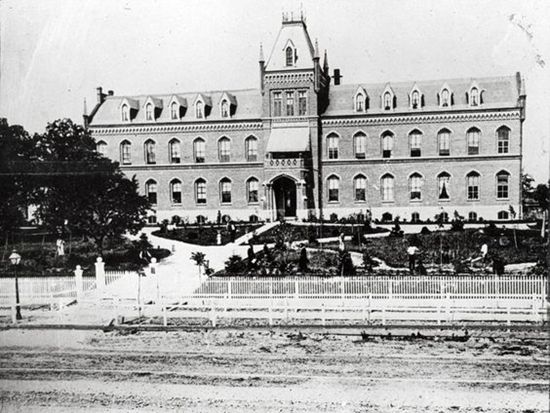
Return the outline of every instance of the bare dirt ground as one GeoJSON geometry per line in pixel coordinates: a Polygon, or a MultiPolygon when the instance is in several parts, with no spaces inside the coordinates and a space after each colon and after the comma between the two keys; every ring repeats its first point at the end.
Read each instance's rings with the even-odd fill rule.
{"type": "MultiPolygon", "coordinates": [[[[356,330],[305,329],[241,330],[235,329],[186,332],[113,332],[65,330],[0,330],[0,412],[124,412],[128,411],[243,412],[487,412],[548,412],[549,346],[546,332],[538,330],[515,332],[475,330],[466,342],[418,339],[409,341],[396,338],[401,333],[410,334],[413,330],[392,330],[392,338],[373,337],[363,340],[356,330]]],[[[424,335],[452,333],[436,330],[421,330],[424,335]]],[[[381,329],[368,334],[387,332],[381,329]]]]}

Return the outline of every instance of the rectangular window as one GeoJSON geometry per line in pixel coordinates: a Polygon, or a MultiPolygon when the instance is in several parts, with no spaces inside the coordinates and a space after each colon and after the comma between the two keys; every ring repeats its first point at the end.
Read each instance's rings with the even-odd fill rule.
{"type": "Polygon", "coordinates": [[[421,200],[422,179],[423,178],[416,176],[410,178],[410,199],[413,200],[421,200]]]}
{"type": "Polygon", "coordinates": [[[299,91],[298,94],[298,111],[299,109],[298,115],[301,116],[305,116],[307,113],[307,102],[306,91],[299,91]]]}
{"type": "Polygon", "coordinates": [[[294,116],[294,92],[286,92],[286,116],[294,116]]]}
{"type": "Polygon", "coordinates": [[[479,198],[479,176],[470,176],[466,179],[468,180],[467,191],[467,199],[470,200],[478,200],[479,198]]]}
{"type": "Polygon", "coordinates": [[[206,183],[204,182],[198,182],[196,185],[196,200],[197,204],[205,204],[207,203],[206,192],[206,183]]]}
{"type": "Polygon", "coordinates": [[[227,181],[221,183],[221,202],[224,203],[231,203],[231,183],[227,181]]]}
{"type": "Polygon", "coordinates": [[[339,183],[338,179],[329,179],[328,186],[328,201],[331,202],[338,202],[339,200],[339,183]]]}
{"type": "Polygon", "coordinates": [[[366,156],[366,136],[362,135],[356,135],[354,139],[354,143],[355,157],[358,159],[364,159],[366,156]]]}
{"type": "Polygon", "coordinates": [[[127,145],[122,145],[122,164],[126,165],[131,164],[131,146],[126,144],[127,145]]]}
{"type": "Polygon", "coordinates": [[[334,136],[331,136],[327,138],[328,154],[328,159],[338,159],[338,137],[334,136]]]}
{"type": "Polygon", "coordinates": [[[172,201],[173,203],[178,204],[182,203],[182,191],[181,184],[179,183],[175,183],[173,184],[172,185],[172,201]]]}
{"type": "Polygon", "coordinates": [[[227,139],[223,139],[219,141],[219,158],[220,162],[230,162],[230,141],[227,139]]]}
{"type": "Polygon", "coordinates": [[[355,181],[355,201],[366,201],[366,179],[364,178],[357,178],[355,181]]]}
{"type": "Polygon", "coordinates": [[[508,185],[508,175],[498,175],[497,178],[497,198],[502,199],[506,199],[509,197],[508,190],[509,186],[508,185]]]}
{"type": "Polygon", "coordinates": [[[282,96],[281,92],[274,92],[273,95],[273,115],[274,117],[278,117],[282,116],[282,96]]]}
{"type": "Polygon", "coordinates": [[[179,143],[172,143],[170,146],[171,153],[170,154],[171,163],[180,163],[181,161],[180,147],[179,143]]]}
{"type": "Polygon", "coordinates": [[[479,132],[477,131],[470,131],[467,136],[468,142],[468,155],[478,155],[479,153],[479,132]]]}
{"type": "Polygon", "coordinates": [[[413,157],[420,157],[421,155],[421,135],[419,134],[414,134],[410,135],[410,156],[413,157]]]}
{"type": "Polygon", "coordinates": [[[258,201],[258,181],[254,180],[250,180],[248,183],[248,202],[251,203],[257,203],[258,201]]]}
{"type": "Polygon", "coordinates": [[[383,137],[382,142],[382,157],[385,158],[390,158],[392,154],[393,141],[393,137],[389,135],[387,135],[383,137]]]}
{"type": "Polygon", "coordinates": [[[381,189],[382,195],[381,193],[382,201],[389,202],[394,200],[394,179],[390,177],[382,179],[382,185],[381,189]]]}
{"type": "Polygon", "coordinates": [[[246,140],[246,155],[247,161],[252,162],[257,161],[257,151],[258,153],[257,146],[257,140],[252,138],[246,140]]]}
{"type": "Polygon", "coordinates": [[[450,134],[447,132],[443,132],[439,134],[439,155],[442,156],[449,156],[450,154],[450,134]]]}

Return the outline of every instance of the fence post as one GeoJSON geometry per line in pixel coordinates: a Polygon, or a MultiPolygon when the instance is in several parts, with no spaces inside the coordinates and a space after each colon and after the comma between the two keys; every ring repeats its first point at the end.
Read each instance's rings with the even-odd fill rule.
{"type": "Polygon", "coordinates": [[[166,305],[164,301],[164,299],[161,304],[162,306],[163,319],[163,323],[164,327],[167,327],[168,323],[167,316],[167,310],[166,305]]]}
{"type": "Polygon", "coordinates": [[[156,298],[155,302],[158,303],[160,302],[160,294],[159,275],[157,265],[157,259],[153,256],[149,265],[149,273],[156,281],[156,298]]]}
{"type": "Polygon", "coordinates": [[[105,285],[105,264],[101,256],[96,259],[95,268],[96,284],[96,288],[100,296],[104,295],[105,285]]]}
{"type": "Polygon", "coordinates": [[[446,296],[446,318],[447,322],[451,322],[451,304],[450,295],[447,291],[446,296]]]}
{"type": "Polygon", "coordinates": [[[216,327],[216,317],[215,308],[213,305],[211,308],[210,320],[211,318],[212,327],[216,327]]]}
{"type": "Polygon", "coordinates": [[[11,315],[12,323],[17,324],[18,320],[17,319],[17,314],[16,310],[17,304],[15,304],[11,306],[11,315]]]}
{"type": "Polygon", "coordinates": [[[232,297],[232,282],[231,277],[228,281],[228,287],[227,285],[228,291],[228,298],[231,299],[232,297]]]}
{"type": "Polygon", "coordinates": [[[75,271],[74,269],[76,288],[76,293],[77,303],[81,302],[83,298],[83,271],[80,265],[77,265],[75,271]]]}

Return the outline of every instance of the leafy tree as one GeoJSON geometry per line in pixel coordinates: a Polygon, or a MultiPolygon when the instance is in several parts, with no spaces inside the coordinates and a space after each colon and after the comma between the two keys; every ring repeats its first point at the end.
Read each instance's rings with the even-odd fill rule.
{"type": "Polygon", "coordinates": [[[138,194],[138,183],[135,177],[128,179],[121,171],[118,164],[97,153],[95,149],[95,142],[89,131],[69,120],[58,120],[47,125],[45,133],[34,137],[35,148],[33,169],[38,175],[31,198],[37,206],[37,216],[48,228],[61,232],[66,229],[82,234],[95,242],[98,254],[102,254],[107,239],[117,239],[127,232],[135,234],[145,225],[147,211],[150,207],[147,198],[138,194]]]}
{"type": "Polygon", "coordinates": [[[201,277],[202,273],[202,267],[205,266],[207,267],[205,258],[206,258],[205,254],[199,251],[195,252],[193,252],[190,259],[197,265],[199,272],[199,278],[201,277]]]}
{"type": "Polygon", "coordinates": [[[231,274],[241,274],[245,272],[246,268],[246,264],[244,260],[238,255],[231,255],[225,263],[225,269],[226,273],[231,274]]]}

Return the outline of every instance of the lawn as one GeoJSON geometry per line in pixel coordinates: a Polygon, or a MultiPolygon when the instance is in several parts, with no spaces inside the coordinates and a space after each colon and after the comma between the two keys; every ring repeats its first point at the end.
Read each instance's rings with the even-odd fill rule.
{"type": "MultiPolygon", "coordinates": [[[[200,245],[217,245],[217,237],[219,232],[221,236],[221,246],[231,242],[231,234],[226,225],[212,224],[205,224],[203,225],[189,225],[182,227],[178,227],[171,229],[166,228],[153,232],[153,235],[169,239],[200,245]]],[[[235,224],[235,238],[238,238],[262,226],[262,223],[248,223],[244,224],[235,224]]]]}
{"type": "MultiPolygon", "coordinates": [[[[19,275],[27,277],[53,276],[58,275],[63,276],[72,275],[76,265],[80,265],[85,271],[94,271],[94,264],[98,256],[96,251],[95,244],[79,236],[64,237],[65,245],[65,256],[56,256],[56,241],[58,237],[54,234],[36,229],[21,230],[7,238],[2,246],[0,256],[0,277],[12,277],[14,269],[9,260],[9,256],[15,248],[22,258],[17,270],[19,275]]],[[[133,242],[124,238],[107,243],[103,254],[106,270],[136,270],[144,266],[145,262],[139,258],[139,253],[142,248],[140,241],[133,242]]],[[[171,254],[168,250],[151,248],[149,243],[148,250],[152,256],[159,260],[171,254]]]]}

